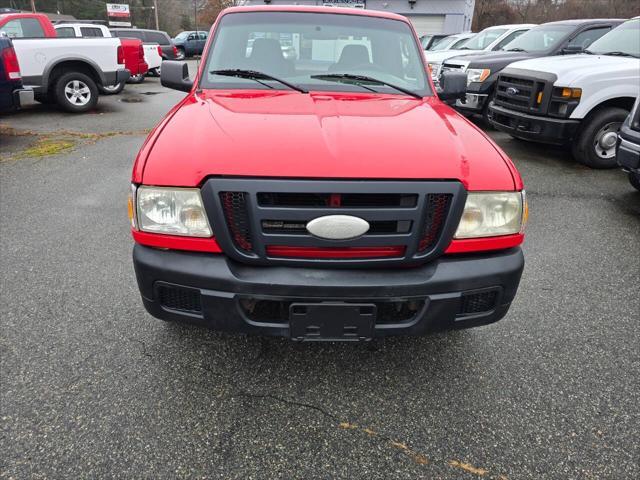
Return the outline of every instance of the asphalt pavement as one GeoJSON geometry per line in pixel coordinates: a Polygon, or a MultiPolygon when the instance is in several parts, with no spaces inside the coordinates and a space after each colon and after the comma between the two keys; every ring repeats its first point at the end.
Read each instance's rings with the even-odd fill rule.
{"type": "Polygon", "coordinates": [[[525,249],[526,265],[519,293],[507,317],[492,326],[419,338],[392,338],[370,344],[295,344],[285,339],[250,337],[161,322],[146,314],[139,298],[132,266],[126,202],[132,162],[147,133],[184,94],[163,89],[156,78],[129,87],[119,96],[101,97],[96,113],[72,116],[45,105],[0,118],[0,426],[0,478],[141,478],[308,479],[317,478],[418,479],[640,479],[640,341],[640,197],[619,170],[594,171],[573,163],[566,151],[517,141],[497,132],[489,132],[512,157],[525,179],[531,210],[525,249]]]}

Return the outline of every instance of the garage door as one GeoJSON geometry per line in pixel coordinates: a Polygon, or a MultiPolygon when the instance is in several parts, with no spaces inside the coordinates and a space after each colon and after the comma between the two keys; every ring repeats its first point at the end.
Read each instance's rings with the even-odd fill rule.
{"type": "Polygon", "coordinates": [[[419,36],[426,34],[443,33],[445,19],[445,15],[412,15],[408,16],[419,36]]]}

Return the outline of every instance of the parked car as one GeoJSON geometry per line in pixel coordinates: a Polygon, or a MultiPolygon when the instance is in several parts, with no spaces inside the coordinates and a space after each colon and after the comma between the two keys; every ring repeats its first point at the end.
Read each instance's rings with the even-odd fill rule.
{"type": "Polygon", "coordinates": [[[11,41],[8,37],[0,36],[0,112],[6,112],[15,110],[33,101],[33,91],[29,89],[24,89],[23,87],[21,74],[17,57],[11,41]]]}
{"type": "Polygon", "coordinates": [[[178,51],[178,59],[182,59],[184,58],[202,54],[206,41],[208,33],[205,31],[183,31],[174,37],[173,42],[178,51]]]}
{"type": "Polygon", "coordinates": [[[633,109],[620,129],[617,154],[617,159],[618,163],[628,174],[629,181],[634,188],[640,191],[640,95],[636,100],[633,109]]]}
{"type": "Polygon", "coordinates": [[[287,336],[295,340],[365,340],[377,336],[397,334],[419,335],[434,329],[464,328],[494,322],[505,315],[515,295],[523,267],[522,241],[526,209],[522,180],[511,161],[485,134],[441,101],[465,95],[466,75],[454,71],[443,76],[441,100],[431,88],[421,47],[407,18],[377,11],[279,5],[277,10],[258,7],[237,7],[223,11],[215,22],[200,72],[190,81],[186,62],[164,62],[161,74],[162,85],[189,93],[148,137],[134,164],[129,207],[135,244],[133,258],[142,300],[148,312],[162,319],[193,322],[224,330],[287,336]],[[309,55],[286,60],[279,39],[291,35],[303,39],[309,55]],[[254,40],[250,57],[245,57],[249,39],[266,30],[274,36],[254,40]]]}
{"type": "Polygon", "coordinates": [[[488,106],[495,93],[495,87],[498,76],[505,67],[516,61],[535,58],[580,53],[593,42],[607,33],[613,28],[624,21],[620,19],[591,19],[587,20],[571,20],[547,23],[531,29],[498,51],[482,55],[468,55],[445,60],[442,71],[453,70],[466,72],[468,76],[468,88],[466,98],[456,103],[456,108],[467,114],[482,114],[485,120],[488,121],[488,106]]]}
{"type": "Polygon", "coordinates": [[[19,63],[25,87],[32,89],[36,100],[42,102],[53,101],[67,111],[77,113],[84,112],[94,108],[98,101],[99,87],[117,84],[127,79],[131,73],[125,68],[124,50],[119,39],[109,38],[89,38],[85,39],[65,38],[55,38],[56,32],[48,18],[40,14],[0,14],[0,33],[13,37],[13,44],[19,63]]]}
{"type": "Polygon", "coordinates": [[[616,166],[616,152],[617,133],[640,93],[640,19],[634,19],[624,23],[591,44],[582,54],[548,57],[517,62],[502,71],[498,79],[495,99],[490,107],[490,120],[497,129],[505,131],[518,138],[539,142],[571,145],[574,157],[580,162],[593,168],[610,168],[616,166]]]}
{"type": "Polygon", "coordinates": [[[171,60],[176,59],[180,56],[177,48],[173,43],[170,37],[166,32],[157,30],[130,28],[111,28],[110,31],[114,37],[125,38],[137,38],[143,41],[144,44],[156,44],[161,46],[161,55],[163,60],[171,60]]]}
{"type": "MultiPolygon", "coordinates": [[[[137,39],[123,38],[120,41],[123,47],[125,62],[125,66],[132,76],[128,79],[138,83],[142,81],[150,68],[156,68],[160,65],[161,61],[157,46],[153,45],[143,45],[141,40],[137,39]],[[147,58],[153,63],[153,67],[147,62],[147,58]]],[[[59,23],[54,26],[58,37],[67,38],[94,38],[98,37],[107,38],[113,37],[106,26],[98,24],[78,23],[59,23]]],[[[126,82],[122,82],[115,85],[99,87],[101,93],[106,94],[115,94],[119,93],[124,89],[126,82]]]]}
{"type": "Polygon", "coordinates": [[[512,25],[500,25],[487,28],[480,32],[458,49],[452,49],[443,51],[429,52],[425,52],[429,67],[431,71],[432,78],[436,84],[441,73],[442,64],[450,58],[461,55],[476,54],[485,54],[494,51],[499,50],[509,43],[535,26],[534,24],[516,24],[512,25]]]}
{"type": "MultiPolygon", "coordinates": [[[[155,76],[159,76],[162,63],[162,51],[159,44],[153,43],[144,43],[138,38],[129,38],[121,37],[120,41],[125,48],[125,64],[127,68],[131,73],[129,80],[130,83],[139,83],[143,82],[145,77],[148,73],[155,76]]],[[[112,37],[110,29],[103,25],[99,25],[82,23],[60,23],[54,26],[59,37],[105,37],[110,38],[112,37]]],[[[101,88],[102,93],[109,95],[120,93],[125,88],[125,81],[119,84],[101,88]]]]}
{"type": "Polygon", "coordinates": [[[447,34],[427,34],[420,37],[420,42],[424,50],[429,50],[436,45],[442,40],[448,36],[447,34]]]}
{"type": "Polygon", "coordinates": [[[477,35],[476,33],[468,32],[464,32],[462,33],[450,35],[440,41],[429,49],[426,54],[428,55],[432,52],[441,51],[461,49],[470,39],[477,35]]]}

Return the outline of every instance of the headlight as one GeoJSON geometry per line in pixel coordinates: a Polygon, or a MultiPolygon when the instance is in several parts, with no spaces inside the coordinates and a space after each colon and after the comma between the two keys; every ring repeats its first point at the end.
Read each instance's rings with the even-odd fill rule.
{"type": "Polygon", "coordinates": [[[467,69],[467,84],[478,82],[482,82],[488,78],[491,72],[490,69],[467,69]]]}
{"type": "Polygon", "coordinates": [[[469,193],[466,200],[464,211],[457,230],[454,238],[466,238],[500,236],[519,233],[523,231],[528,212],[524,190],[520,192],[487,192],[469,193]]]}
{"type": "Polygon", "coordinates": [[[133,223],[139,230],[147,232],[186,236],[203,237],[210,237],[212,234],[203,205],[199,188],[174,188],[141,186],[133,193],[137,207],[133,223]]]}
{"type": "Polygon", "coordinates": [[[428,65],[431,75],[432,78],[435,79],[438,77],[439,73],[440,64],[438,63],[433,63],[429,62],[428,65]]]}

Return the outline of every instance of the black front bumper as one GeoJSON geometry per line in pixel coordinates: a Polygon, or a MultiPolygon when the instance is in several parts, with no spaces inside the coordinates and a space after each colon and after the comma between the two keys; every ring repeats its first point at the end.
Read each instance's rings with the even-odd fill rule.
{"type": "Polygon", "coordinates": [[[495,322],[506,314],[516,293],[524,265],[524,258],[520,247],[500,252],[440,258],[421,267],[385,269],[358,269],[306,268],[282,266],[251,266],[233,261],[222,255],[162,250],[136,245],[133,252],[135,270],[145,309],[155,317],[165,320],[187,321],[220,330],[283,336],[290,336],[289,317],[286,313],[278,318],[255,318],[255,311],[247,310],[247,305],[285,305],[284,313],[292,303],[301,302],[308,304],[332,303],[376,305],[379,312],[390,311],[384,307],[390,302],[398,305],[409,302],[416,307],[413,315],[399,319],[377,317],[370,336],[401,335],[421,335],[430,331],[471,327],[495,322]],[[493,299],[478,311],[466,307],[478,305],[477,298],[493,299]],[[167,305],[165,292],[174,299],[167,305]]]}
{"type": "Polygon", "coordinates": [[[515,137],[538,142],[552,144],[563,145],[570,141],[574,136],[579,125],[579,121],[571,119],[559,119],[529,115],[504,108],[491,103],[489,107],[489,119],[493,127],[499,130],[510,134],[515,137]]]}
{"type": "Polygon", "coordinates": [[[625,123],[620,129],[618,141],[618,148],[616,156],[618,164],[625,170],[636,174],[640,173],[640,132],[633,130],[625,123]]]}

